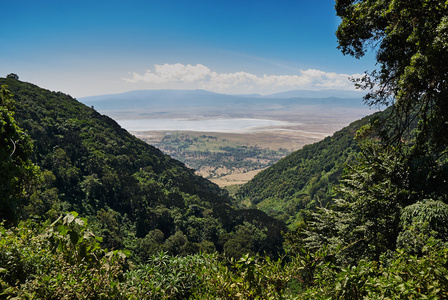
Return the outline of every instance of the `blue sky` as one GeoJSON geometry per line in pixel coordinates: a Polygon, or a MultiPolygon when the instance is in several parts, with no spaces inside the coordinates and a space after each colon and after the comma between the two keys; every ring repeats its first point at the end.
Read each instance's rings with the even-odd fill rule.
{"type": "Polygon", "coordinates": [[[15,72],[21,79],[49,89],[64,92],[76,97],[122,92],[137,89],[192,89],[201,88],[212,91],[227,93],[260,93],[265,94],[295,89],[350,89],[352,85],[346,79],[348,75],[360,74],[375,67],[373,54],[360,60],[343,56],[337,48],[335,33],[339,20],[334,11],[334,0],[279,0],[273,1],[253,0],[192,0],[110,0],[106,1],[36,0],[0,1],[2,9],[0,43],[0,77],[15,72]]]}

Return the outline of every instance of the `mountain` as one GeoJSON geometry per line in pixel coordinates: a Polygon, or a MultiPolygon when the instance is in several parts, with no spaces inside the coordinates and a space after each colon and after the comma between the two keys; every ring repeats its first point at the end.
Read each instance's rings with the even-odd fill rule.
{"type": "Polygon", "coordinates": [[[145,107],[156,108],[185,107],[194,106],[213,106],[219,103],[224,103],[227,101],[231,101],[238,97],[204,91],[205,90],[137,90],[128,92],[116,94],[100,95],[80,98],[79,100],[87,105],[94,105],[102,109],[118,109],[141,108],[147,108],[145,107]]]}
{"type": "Polygon", "coordinates": [[[240,200],[279,218],[285,221],[293,229],[297,223],[305,217],[306,211],[314,208],[318,205],[326,205],[336,196],[331,188],[338,184],[344,168],[347,164],[354,160],[360,150],[354,138],[357,130],[362,126],[368,124],[372,116],[387,115],[386,111],[362,118],[321,141],[308,145],[290,154],[273,165],[259,173],[251,180],[240,188],[236,196],[240,200]]]}
{"type": "Polygon", "coordinates": [[[354,98],[359,99],[363,97],[365,93],[363,92],[332,89],[328,89],[326,90],[313,91],[311,90],[294,90],[283,92],[268,95],[262,97],[269,98],[326,98],[330,97],[345,98],[354,98]]]}
{"type": "Polygon", "coordinates": [[[312,106],[341,107],[360,108],[364,107],[361,100],[362,94],[354,92],[343,92],[331,91],[323,92],[295,91],[265,96],[253,95],[249,96],[239,95],[230,95],[214,93],[202,90],[138,90],[117,94],[103,95],[80,98],[81,102],[89,106],[93,106],[98,110],[104,112],[123,110],[130,110],[137,109],[141,113],[146,110],[164,109],[205,108],[209,109],[213,107],[217,109],[223,109],[238,112],[242,109],[250,110],[253,109],[259,110],[261,105],[265,110],[274,108],[276,109],[287,108],[293,106],[312,106]]]}
{"type": "Polygon", "coordinates": [[[13,95],[16,105],[15,119],[33,140],[32,161],[41,168],[41,178],[23,211],[26,215],[54,219],[62,212],[75,210],[90,220],[103,238],[104,246],[110,248],[125,248],[132,251],[136,260],[144,260],[150,255],[161,250],[174,254],[185,254],[200,251],[225,251],[229,254],[237,256],[247,252],[276,254],[281,248],[282,239],[280,232],[285,229],[284,225],[258,210],[239,210],[232,206],[232,199],[216,185],[197,175],[182,163],[171,158],[155,148],[129,134],[112,119],[81,103],[68,95],[43,89],[35,85],[10,78],[0,78],[0,85],[6,85],[13,95]]]}

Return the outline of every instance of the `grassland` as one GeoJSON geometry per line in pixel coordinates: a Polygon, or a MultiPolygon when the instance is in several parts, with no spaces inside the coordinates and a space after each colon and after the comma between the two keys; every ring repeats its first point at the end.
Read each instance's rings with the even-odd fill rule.
{"type": "Polygon", "coordinates": [[[133,134],[150,144],[157,147],[170,156],[183,162],[191,168],[195,169],[197,173],[223,187],[243,184],[250,180],[260,171],[276,162],[283,157],[295,150],[299,149],[305,145],[321,140],[326,133],[285,130],[268,130],[249,133],[236,133],[181,131],[172,132],[160,131],[133,132],[133,134]]]}

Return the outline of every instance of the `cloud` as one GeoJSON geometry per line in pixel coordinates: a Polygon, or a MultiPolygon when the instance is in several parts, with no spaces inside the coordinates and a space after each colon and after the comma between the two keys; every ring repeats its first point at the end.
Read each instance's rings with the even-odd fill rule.
{"type": "Polygon", "coordinates": [[[350,90],[354,89],[354,85],[350,82],[349,77],[360,77],[362,74],[340,74],[332,72],[326,72],[314,69],[302,70],[296,75],[266,75],[260,76],[246,72],[241,71],[232,73],[218,73],[201,64],[193,65],[186,65],[178,63],[172,64],[154,65],[154,71],[148,70],[142,75],[135,73],[130,73],[131,78],[122,78],[129,83],[146,83],[148,88],[170,88],[177,89],[186,88],[203,89],[215,92],[235,94],[256,93],[265,94],[296,89],[315,90],[333,89],[350,90]]]}

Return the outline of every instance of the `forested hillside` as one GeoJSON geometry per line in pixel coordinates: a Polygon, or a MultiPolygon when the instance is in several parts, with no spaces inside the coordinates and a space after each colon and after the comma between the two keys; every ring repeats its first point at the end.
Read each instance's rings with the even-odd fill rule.
{"type": "Polygon", "coordinates": [[[353,123],[321,141],[306,146],[292,153],[275,164],[258,174],[250,181],[240,188],[236,196],[247,205],[258,208],[285,221],[292,227],[296,226],[298,221],[303,220],[304,215],[317,206],[326,206],[336,195],[334,189],[338,184],[345,167],[356,159],[360,149],[355,138],[356,133],[362,126],[367,125],[372,118],[379,118],[388,114],[390,110],[365,117],[353,123]]]}
{"type": "Polygon", "coordinates": [[[280,231],[285,229],[282,224],[273,220],[258,210],[236,210],[225,192],[209,181],[195,175],[194,171],[126,132],[116,122],[60,92],[51,92],[13,78],[1,78],[0,84],[6,86],[13,95],[16,107],[15,118],[19,126],[24,129],[33,142],[32,161],[40,167],[40,177],[38,186],[30,191],[23,203],[22,215],[13,216],[2,212],[1,217],[13,223],[24,217],[57,218],[61,212],[76,211],[83,216],[87,216],[103,240],[103,247],[115,249],[130,249],[137,260],[144,259],[163,249],[173,255],[220,250],[237,256],[247,252],[276,254],[282,246],[280,231]]]}

